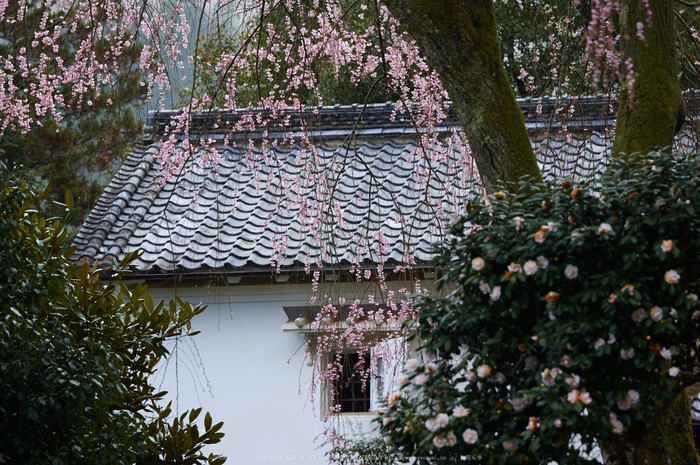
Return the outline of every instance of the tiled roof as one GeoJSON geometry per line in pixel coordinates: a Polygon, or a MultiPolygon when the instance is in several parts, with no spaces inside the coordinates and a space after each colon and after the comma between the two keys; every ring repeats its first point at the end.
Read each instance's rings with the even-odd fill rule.
{"type": "MultiPolygon", "coordinates": [[[[412,124],[393,112],[393,105],[381,104],[366,106],[340,106],[315,108],[303,121],[298,113],[287,113],[283,129],[268,128],[267,140],[285,137],[294,144],[285,148],[255,145],[251,154],[241,141],[259,140],[261,133],[230,132],[240,114],[221,112],[193,117],[193,130],[219,141],[220,162],[216,166],[196,167],[191,160],[181,177],[159,184],[156,142],[176,112],[154,112],[149,115],[144,143],[137,145],[107,187],[75,239],[76,259],[88,258],[108,264],[132,251],[143,251],[136,264],[139,273],[216,270],[245,272],[267,270],[276,265],[285,270],[331,263],[345,265],[376,262],[380,252],[386,262],[400,264],[412,257],[420,262],[429,260],[429,244],[441,238],[443,228],[437,219],[455,211],[470,193],[475,192],[474,169],[460,151],[435,148],[427,158],[415,152],[419,149],[417,132],[412,124]],[[313,148],[301,141],[302,133],[310,134],[313,148]],[[324,183],[325,194],[318,197],[318,182],[324,183]]],[[[579,108],[567,119],[553,119],[555,104],[551,99],[520,101],[544,177],[559,176],[586,178],[601,173],[609,144],[604,129],[615,124],[609,113],[611,101],[602,96],[575,101],[579,108]],[[562,124],[569,128],[568,136],[552,136],[562,124]]],[[[687,151],[700,149],[697,139],[688,134],[678,139],[687,151]]],[[[437,128],[439,133],[450,134],[456,126],[449,107],[447,122],[437,128]]]]}

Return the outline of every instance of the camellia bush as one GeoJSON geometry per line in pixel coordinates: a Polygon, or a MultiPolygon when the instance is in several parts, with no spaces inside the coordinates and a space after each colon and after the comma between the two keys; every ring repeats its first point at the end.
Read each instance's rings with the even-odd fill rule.
{"type": "Polygon", "coordinates": [[[595,460],[590,454],[597,442],[610,460],[625,463],[663,463],[664,454],[673,454],[678,441],[689,440],[690,420],[670,422],[669,410],[677,403],[688,402],[685,388],[699,381],[696,349],[700,309],[697,303],[700,241],[699,190],[700,155],[688,156],[654,152],[613,161],[601,179],[577,185],[565,179],[549,185],[520,181],[518,194],[495,192],[487,206],[478,201],[468,203],[468,214],[453,220],[451,241],[441,247],[434,264],[447,270],[438,285],[452,291],[446,298],[425,298],[415,328],[426,359],[409,359],[399,380],[400,390],[391,396],[386,410],[377,418],[386,441],[403,457],[418,457],[420,464],[449,459],[482,459],[489,463],[584,463],[595,460]]]}

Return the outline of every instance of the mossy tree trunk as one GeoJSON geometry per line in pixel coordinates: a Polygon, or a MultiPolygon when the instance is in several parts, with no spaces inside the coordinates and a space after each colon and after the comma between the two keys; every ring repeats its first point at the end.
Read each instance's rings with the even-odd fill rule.
{"type": "MultiPolygon", "coordinates": [[[[623,58],[629,57],[633,65],[633,86],[624,86],[620,93],[615,136],[612,151],[614,156],[647,151],[672,145],[674,136],[680,129],[685,117],[685,102],[679,88],[673,6],[672,0],[624,0],[621,4],[620,20],[623,58]],[[643,38],[638,36],[638,24],[644,24],[643,38]],[[651,12],[651,25],[647,19],[649,8],[651,12]]],[[[643,439],[627,444],[629,454],[616,462],[636,465],[660,463],[699,464],[700,459],[695,448],[691,423],[690,398],[683,390],[659,418],[657,426],[662,432],[661,438],[648,435],[643,439]],[[664,456],[660,462],[659,452],[664,456]]]]}
{"type": "Polygon", "coordinates": [[[622,87],[619,97],[619,106],[616,125],[616,134],[612,149],[614,157],[625,153],[644,152],[654,148],[661,148],[671,145],[675,134],[679,131],[685,117],[685,102],[680,91],[678,80],[678,68],[676,50],[676,35],[674,24],[673,0],[623,0],[620,14],[623,60],[626,56],[632,59],[634,85],[622,87]],[[644,24],[643,39],[638,36],[638,24],[644,24]],[[651,27],[647,22],[648,9],[651,9],[651,27]]]}
{"type": "Polygon", "coordinates": [[[492,192],[496,181],[516,181],[521,175],[529,175],[541,180],[541,176],[525,125],[522,113],[503,67],[496,27],[493,0],[383,0],[385,4],[414,40],[431,68],[438,73],[453,102],[456,115],[468,139],[474,160],[487,191],[492,192]]]}

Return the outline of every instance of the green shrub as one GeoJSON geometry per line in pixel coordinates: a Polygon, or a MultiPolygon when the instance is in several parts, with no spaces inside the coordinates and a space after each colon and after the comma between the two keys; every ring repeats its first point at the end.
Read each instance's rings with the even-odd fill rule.
{"type": "MultiPolygon", "coordinates": [[[[201,453],[202,446],[220,441],[222,423],[214,425],[206,413],[203,432],[196,423],[199,409],[169,421],[170,408],[157,405],[162,396],[150,383],[150,375],[166,353],[165,340],[185,336],[192,317],[204,310],[180,300],[156,303],[146,294],[147,288],[141,284],[130,290],[118,282],[126,273],[130,258],[121,263],[119,272],[91,267],[87,262],[71,263],[68,259],[74,249],[65,247],[67,233],[60,219],[46,220],[40,213],[50,188],[36,194],[28,185],[22,172],[8,170],[0,163],[0,338],[0,464],[113,464],[138,465],[167,463],[198,464],[202,463],[221,464],[225,459],[201,453]],[[100,276],[106,273],[109,282],[102,282],[100,276]]],[[[67,221],[77,216],[69,193],[66,197],[67,221]]]]}

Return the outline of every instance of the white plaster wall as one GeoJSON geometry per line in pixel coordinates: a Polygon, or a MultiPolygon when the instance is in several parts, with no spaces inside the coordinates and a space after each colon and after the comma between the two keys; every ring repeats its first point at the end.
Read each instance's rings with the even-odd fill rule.
{"type": "MultiPolygon", "coordinates": [[[[309,397],[309,384],[312,372],[303,360],[305,351],[302,338],[298,333],[282,332],[281,325],[288,321],[282,307],[308,305],[310,286],[278,284],[280,285],[246,286],[233,285],[220,288],[179,288],[178,296],[193,303],[203,301],[209,307],[193,321],[193,330],[202,332],[193,338],[195,347],[187,339],[170,349],[173,354],[166,367],[161,368],[156,376],[157,385],[170,392],[167,399],[173,400],[173,411],[177,407],[181,411],[201,406],[204,412],[209,411],[215,423],[223,420],[225,436],[221,443],[210,447],[209,451],[227,456],[229,464],[244,463],[297,463],[301,464],[324,463],[323,432],[329,425],[322,422],[317,399],[315,412],[309,397]],[[197,363],[201,359],[205,374],[197,363]]],[[[361,420],[340,425],[349,432],[369,429],[369,421],[361,420]]],[[[153,299],[171,299],[174,291],[170,289],[151,289],[153,299]]]]}

